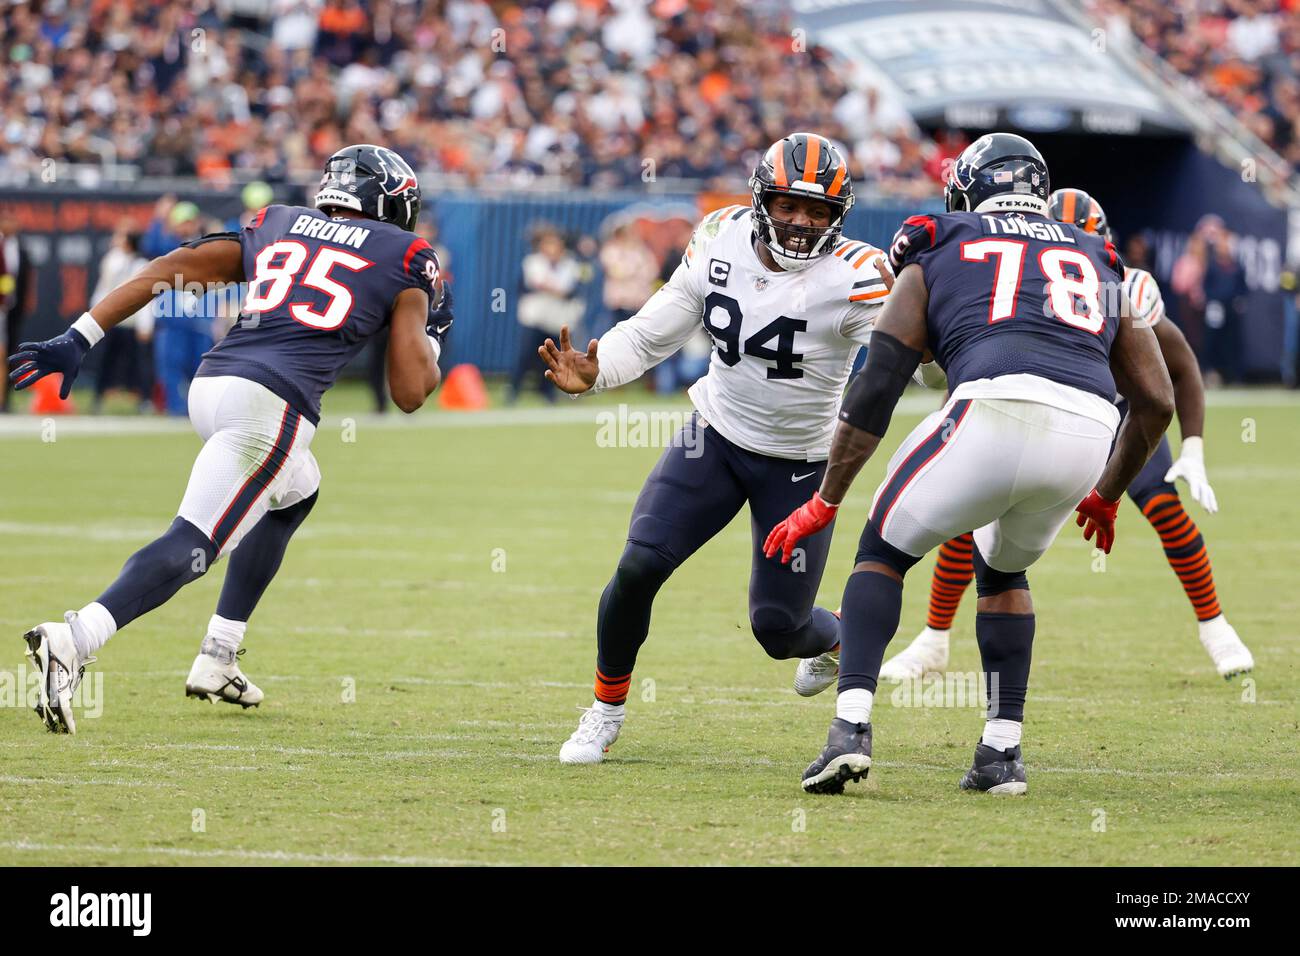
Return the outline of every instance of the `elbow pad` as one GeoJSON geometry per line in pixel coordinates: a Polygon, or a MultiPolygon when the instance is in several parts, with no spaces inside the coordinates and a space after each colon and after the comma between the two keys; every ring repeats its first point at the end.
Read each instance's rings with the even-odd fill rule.
{"type": "Polygon", "coordinates": [[[875,331],[872,336],[865,367],[854,379],[842,404],[839,418],[851,426],[880,437],[884,436],[894,409],[907,384],[920,362],[922,352],[910,348],[886,333],[875,331]]]}

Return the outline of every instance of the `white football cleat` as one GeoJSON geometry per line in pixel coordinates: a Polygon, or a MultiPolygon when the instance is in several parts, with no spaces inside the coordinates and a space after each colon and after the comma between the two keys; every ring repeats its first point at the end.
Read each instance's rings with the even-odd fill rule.
{"type": "Polygon", "coordinates": [[[823,653],[815,657],[800,660],[794,677],[794,689],[797,694],[804,697],[813,697],[827,689],[838,678],[840,653],[838,644],[835,649],[823,653]]]}
{"type": "Polygon", "coordinates": [[[905,649],[884,663],[878,679],[898,682],[920,678],[931,672],[942,672],[947,668],[949,653],[949,631],[933,629],[927,626],[905,649]]]}
{"type": "Polygon", "coordinates": [[[561,747],[559,758],[562,764],[594,764],[602,762],[605,754],[619,736],[624,719],[624,713],[606,714],[593,704],[592,708],[581,708],[584,712],[577,728],[573,734],[561,747]]]}
{"type": "Polygon", "coordinates": [[[243,655],[244,649],[232,653],[219,647],[209,638],[205,638],[186,681],[185,690],[186,696],[195,697],[213,702],[218,700],[239,705],[246,709],[258,706],[264,698],[263,692],[244,676],[238,664],[238,657],[243,655]]]}
{"type": "Polygon", "coordinates": [[[1211,657],[1219,674],[1226,679],[1252,671],[1254,663],[1252,654],[1240,639],[1235,630],[1227,621],[1225,615],[1221,614],[1210,620],[1199,622],[1199,635],[1202,644],[1211,657]]]}
{"type": "Polygon", "coordinates": [[[75,720],[72,710],[72,697],[82,679],[86,665],[96,661],[95,657],[80,658],[72,635],[71,624],[77,614],[70,611],[65,614],[65,623],[48,622],[37,626],[23,635],[28,645],[27,655],[41,672],[41,678],[36,712],[50,732],[72,734],[76,732],[75,720]]]}

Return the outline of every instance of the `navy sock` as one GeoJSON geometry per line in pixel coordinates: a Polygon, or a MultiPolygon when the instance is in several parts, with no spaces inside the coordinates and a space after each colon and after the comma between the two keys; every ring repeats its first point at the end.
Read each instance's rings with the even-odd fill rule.
{"type": "Polygon", "coordinates": [[[279,569],[291,537],[313,508],[318,496],[317,492],[291,507],[267,512],[232,552],[217,607],[216,614],[228,620],[246,622],[279,569]]]}
{"type": "Polygon", "coordinates": [[[978,612],[976,616],[976,636],[981,655],[988,696],[988,717],[1023,721],[1035,625],[1035,614],[978,612]]]}
{"type": "Polygon", "coordinates": [[[97,599],[111,614],[119,629],[125,627],[129,622],[168,601],[180,588],[202,576],[216,558],[218,552],[212,540],[191,523],[178,516],[166,533],[131,556],[112,585],[97,599]]]}
{"type": "Polygon", "coordinates": [[[841,611],[840,634],[841,650],[838,692],[860,688],[875,692],[885,651],[899,624],[902,599],[902,582],[877,571],[857,571],[849,576],[844,593],[841,611]]]}

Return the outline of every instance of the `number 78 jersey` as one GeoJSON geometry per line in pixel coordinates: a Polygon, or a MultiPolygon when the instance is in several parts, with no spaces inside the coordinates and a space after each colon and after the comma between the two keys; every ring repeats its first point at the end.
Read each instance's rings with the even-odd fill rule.
{"type": "Polygon", "coordinates": [[[238,320],[226,337],[205,355],[198,376],[237,376],[264,385],[316,425],[319,421],[321,396],[365,343],[388,325],[395,298],[408,287],[426,291],[432,308],[437,299],[438,262],[429,242],[390,223],[364,218],[333,218],[307,207],[270,205],[239,233],[247,288],[238,320]]]}
{"type": "Polygon", "coordinates": [[[947,374],[950,391],[967,382],[1027,374],[1102,397],[1109,402],[1116,392],[1108,361],[1123,303],[1123,266],[1111,242],[1071,225],[1021,213],[957,213],[910,217],[896,235],[889,254],[896,273],[912,263],[920,264],[929,293],[927,328],[930,348],[947,374]]]}

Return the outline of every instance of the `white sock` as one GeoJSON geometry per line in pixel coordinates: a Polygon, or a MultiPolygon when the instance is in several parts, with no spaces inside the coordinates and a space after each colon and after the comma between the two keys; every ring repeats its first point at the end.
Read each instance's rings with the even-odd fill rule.
{"type": "Polygon", "coordinates": [[[869,723],[874,696],[872,692],[861,688],[855,688],[838,693],[837,697],[836,716],[840,719],[856,724],[862,724],[869,723]]]}
{"type": "Polygon", "coordinates": [[[117,624],[109,611],[96,601],[79,610],[71,623],[71,629],[78,656],[84,659],[91,656],[105,644],[117,631],[117,624]]]}
{"type": "Polygon", "coordinates": [[[623,716],[625,712],[625,704],[611,704],[596,700],[593,704],[593,708],[599,713],[606,716],[623,716]]]}
{"type": "Polygon", "coordinates": [[[1018,746],[1021,740],[1022,722],[1005,719],[988,719],[982,737],[982,743],[999,751],[1003,751],[1018,746]]]}
{"type": "Polygon", "coordinates": [[[247,622],[229,620],[215,614],[210,619],[207,631],[207,635],[219,649],[233,655],[238,651],[246,632],[247,622]]]}
{"type": "Polygon", "coordinates": [[[928,625],[922,635],[928,643],[947,645],[949,640],[950,630],[946,629],[942,630],[931,628],[928,625]]]}

